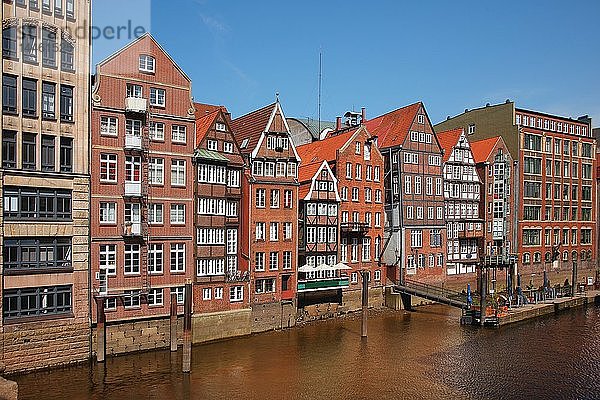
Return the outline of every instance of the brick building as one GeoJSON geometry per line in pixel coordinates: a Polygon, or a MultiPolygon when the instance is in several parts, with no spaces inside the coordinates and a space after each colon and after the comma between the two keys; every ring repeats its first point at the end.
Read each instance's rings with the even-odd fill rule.
{"type": "Polygon", "coordinates": [[[493,277],[500,289],[509,285],[506,279],[506,272],[512,269],[514,251],[514,243],[516,243],[516,219],[514,189],[516,184],[514,170],[514,163],[509,151],[501,136],[471,142],[471,149],[482,185],[479,210],[480,216],[483,220],[485,228],[483,246],[481,252],[484,265],[496,267],[496,271],[492,271],[493,277]],[[497,274],[499,268],[502,274],[497,274]]]}
{"type": "MultiPolygon", "coordinates": [[[[298,308],[315,303],[335,302],[342,304],[342,287],[348,287],[349,278],[346,270],[339,267],[339,213],[340,199],[337,181],[327,161],[318,162],[300,166],[298,173],[300,186],[299,191],[299,225],[298,240],[299,244],[298,255],[298,281],[297,292],[298,308]]],[[[297,151],[302,158],[302,145],[297,151]]]]}
{"type": "Polygon", "coordinates": [[[295,307],[298,237],[298,185],[297,175],[300,159],[290,138],[290,132],[280,102],[276,102],[232,120],[231,126],[245,161],[250,169],[242,181],[243,197],[242,208],[248,212],[240,237],[240,244],[243,254],[240,264],[242,270],[249,270],[251,285],[249,298],[253,308],[264,310],[268,309],[281,312],[282,302],[295,307]]]}
{"type": "Polygon", "coordinates": [[[190,79],[150,35],[146,34],[98,64],[92,96],[92,170],[98,172],[92,176],[91,229],[92,234],[91,261],[93,296],[105,299],[106,317],[108,321],[123,321],[140,317],[157,317],[169,315],[170,293],[177,292],[179,304],[183,304],[183,286],[187,278],[194,277],[194,216],[192,159],[195,145],[195,121],[190,79]]]}
{"type": "Polygon", "coordinates": [[[0,366],[5,364],[7,373],[54,366],[85,360],[89,354],[89,294],[88,290],[89,218],[89,139],[88,130],[90,71],[90,38],[71,36],[75,30],[90,23],[90,2],[68,0],[64,2],[3,1],[1,10],[3,27],[2,108],[2,164],[0,168],[0,188],[4,199],[0,222],[1,235],[0,290],[2,313],[0,321],[0,366]]]}
{"type": "Polygon", "coordinates": [[[320,165],[326,161],[336,178],[340,196],[340,226],[339,261],[352,269],[343,272],[347,273],[350,279],[349,286],[340,281],[343,288],[343,305],[351,309],[360,308],[360,270],[368,270],[371,277],[370,287],[381,288],[385,285],[385,271],[382,272],[380,257],[383,241],[384,210],[383,205],[383,158],[367,129],[363,126],[352,126],[344,129],[338,124],[336,130],[323,140],[298,147],[299,154],[303,161],[302,168],[310,169],[320,165]]]}
{"type": "Polygon", "coordinates": [[[439,130],[463,128],[474,141],[500,135],[504,140],[513,158],[518,161],[518,169],[514,172],[519,177],[512,196],[521,200],[517,203],[518,220],[516,249],[519,255],[518,268],[525,282],[538,286],[542,284],[543,271],[548,271],[552,283],[561,283],[567,278],[570,282],[572,265],[575,261],[578,266],[580,279],[594,275],[597,266],[596,241],[596,212],[595,207],[596,183],[593,178],[596,144],[591,132],[591,121],[587,116],[574,119],[519,108],[512,102],[470,110],[435,126],[439,130]],[[560,259],[552,261],[552,249],[559,245],[560,259]]]}
{"type": "Polygon", "coordinates": [[[197,208],[194,214],[194,224],[196,231],[196,245],[195,249],[196,267],[196,275],[194,287],[194,314],[228,311],[248,307],[248,288],[249,276],[246,264],[240,267],[240,254],[241,220],[247,217],[247,212],[242,207],[242,180],[245,165],[242,154],[231,130],[229,117],[226,110],[218,107],[212,111],[202,112],[207,106],[198,104],[196,108],[198,117],[196,122],[195,181],[194,194],[197,208]]]}
{"type": "MultiPolygon", "coordinates": [[[[463,130],[460,128],[443,132],[437,132],[437,138],[444,152],[443,158],[444,180],[445,214],[447,225],[447,264],[446,273],[449,277],[456,276],[463,276],[466,282],[475,275],[477,264],[481,261],[479,255],[480,243],[483,238],[483,226],[479,211],[481,184],[476,168],[474,157],[468,140],[463,130]]],[[[433,216],[433,210],[430,206],[427,217],[433,216]]]]}
{"type": "Polygon", "coordinates": [[[442,163],[442,151],[423,104],[419,102],[366,121],[368,132],[377,137],[377,143],[385,161],[385,203],[386,221],[383,250],[383,260],[390,268],[389,277],[396,282],[400,277],[400,271],[404,269],[408,278],[429,282],[440,283],[445,277],[445,256],[446,252],[444,206],[442,163]]]}

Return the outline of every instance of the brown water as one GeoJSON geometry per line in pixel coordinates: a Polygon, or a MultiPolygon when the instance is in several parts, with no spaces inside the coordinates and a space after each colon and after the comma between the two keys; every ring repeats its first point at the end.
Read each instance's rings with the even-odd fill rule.
{"type": "Polygon", "coordinates": [[[181,372],[181,350],[176,354],[162,351],[112,358],[103,366],[87,365],[17,377],[22,399],[230,399],[449,399],[462,398],[485,399],[600,399],[600,307],[593,306],[498,329],[483,329],[459,326],[459,311],[442,306],[432,306],[407,314],[387,312],[370,314],[368,341],[360,340],[360,317],[316,323],[288,331],[272,332],[193,348],[192,373],[186,378],[181,372]]]}

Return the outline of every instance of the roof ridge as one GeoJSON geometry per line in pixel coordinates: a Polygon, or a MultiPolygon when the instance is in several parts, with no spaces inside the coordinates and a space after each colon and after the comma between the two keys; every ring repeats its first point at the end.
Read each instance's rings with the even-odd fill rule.
{"type": "Polygon", "coordinates": [[[237,117],[233,119],[233,121],[238,120],[245,117],[250,115],[264,110],[268,108],[274,107],[277,103],[278,102],[274,102],[269,104],[252,111],[237,117]]]}

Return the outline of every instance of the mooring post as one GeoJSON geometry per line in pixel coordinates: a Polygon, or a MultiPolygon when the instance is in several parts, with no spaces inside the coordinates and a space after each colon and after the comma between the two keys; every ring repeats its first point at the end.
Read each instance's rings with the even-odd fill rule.
{"type": "Polygon", "coordinates": [[[577,261],[573,261],[572,274],[572,296],[573,298],[576,294],[577,290],[577,261]]]}
{"type": "Polygon", "coordinates": [[[105,319],[104,304],[104,298],[96,297],[97,313],[97,362],[105,362],[106,344],[105,319]]]}
{"type": "Polygon", "coordinates": [[[177,341],[177,293],[171,293],[170,302],[170,349],[172,352],[176,352],[178,348],[177,341]]]}
{"type": "Polygon", "coordinates": [[[483,326],[485,323],[487,305],[486,301],[487,291],[487,279],[488,281],[487,272],[488,272],[486,268],[482,267],[481,270],[481,281],[480,304],[480,324],[483,326]]]}
{"type": "Polygon", "coordinates": [[[191,370],[191,355],[192,329],[191,325],[192,305],[192,286],[191,281],[187,280],[185,285],[184,298],[184,320],[183,343],[183,372],[188,374],[191,370]]]}
{"type": "Polygon", "coordinates": [[[361,335],[362,339],[367,337],[368,305],[368,287],[369,275],[368,271],[361,271],[362,279],[362,316],[361,335]]]}

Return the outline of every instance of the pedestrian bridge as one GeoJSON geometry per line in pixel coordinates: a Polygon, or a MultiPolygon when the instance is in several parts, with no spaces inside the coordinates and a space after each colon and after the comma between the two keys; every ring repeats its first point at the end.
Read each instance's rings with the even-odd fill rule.
{"type": "Polygon", "coordinates": [[[467,295],[459,292],[454,291],[441,287],[422,283],[405,279],[404,285],[395,285],[392,292],[403,295],[415,296],[450,306],[465,310],[469,308],[467,300],[467,295]]]}

